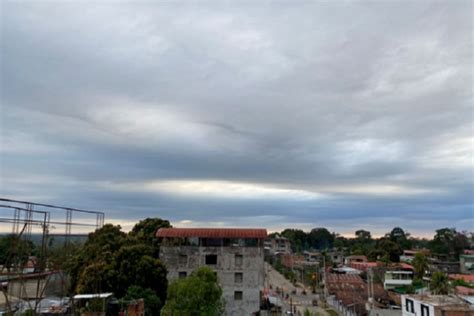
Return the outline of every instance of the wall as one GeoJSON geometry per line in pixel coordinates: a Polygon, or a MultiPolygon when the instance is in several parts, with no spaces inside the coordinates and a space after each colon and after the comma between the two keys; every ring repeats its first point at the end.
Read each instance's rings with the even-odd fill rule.
{"type": "Polygon", "coordinates": [[[205,262],[206,255],[213,254],[217,255],[217,265],[207,265],[216,271],[223,291],[223,297],[226,302],[226,315],[249,315],[259,310],[260,306],[260,291],[264,284],[264,255],[263,247],[240,247],[236,246],[226,247],[213,247],[179,246],[171,247],[161,246],[160,251],[160,258],[166,265],[168,269],[168,279],[173,280],[179,278],[179,272],[186,272],[188,275],[198,267],[206,265],[205,262]],[[235,272],[243,272],[243,278],[242,283],[234,283],[234,276],[235,272]],[[234,291],[243,291],[243,297],[241,301],[234,301],[234,291]],[[235,255],[242,255],[242,265],[236,265],[235,255]]]}
{"type": "Polygon", "coordinates": [[[434,306],[430,305],[430,304],[425,302],[421,303],[421,302],[411,297],[407,298],[413,301],[414,311],[414,313],[411,313],[406,310],[406,301],[407,297],[403,295],[402,296],[402,315],[405,316],[412,316],[416,315],[417,316],[421,316],[421,304],[423,304],[429,307],[429,316],[435,316],[435,313],[434,306]]]}

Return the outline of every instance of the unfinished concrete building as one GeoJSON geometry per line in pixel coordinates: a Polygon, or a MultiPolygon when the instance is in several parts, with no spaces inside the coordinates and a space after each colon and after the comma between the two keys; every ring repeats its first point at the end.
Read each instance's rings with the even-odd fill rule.
{"type": "Polygon", "coordinates": [[[260,293],[264,285],[264,252],[263,243],[267,235],[266,229],[225,229],[181,228],[163,228],[158,230],[157,237],[164,238],[160,247],[160,259],[166,264],[168,271],[168,279],[173,280],[179,278],[184,278],[200,266],[208,266],[215,270],[222,288],[226,315],[249,315],[260,310],[260,293]]]}

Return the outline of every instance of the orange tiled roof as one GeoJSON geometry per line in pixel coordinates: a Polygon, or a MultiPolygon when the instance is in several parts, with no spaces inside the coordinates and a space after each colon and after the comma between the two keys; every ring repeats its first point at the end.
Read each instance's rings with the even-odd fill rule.
{"type": "Polygon", "coordinates": [[[464,280],[466,282],[470,283],[474,283],[474,275],[462,274],[449,274],[449,278],[453,280],[464,280]]]}
{"type": "Polygon", "coordinates": [[[156,232],[156,237],[174,237],[179,238],[190,237],[213,238],[257,238],[261,239],[267,237],[267,233],[266,229],[259,229],[237,228],[161,228],[156,232]]]}

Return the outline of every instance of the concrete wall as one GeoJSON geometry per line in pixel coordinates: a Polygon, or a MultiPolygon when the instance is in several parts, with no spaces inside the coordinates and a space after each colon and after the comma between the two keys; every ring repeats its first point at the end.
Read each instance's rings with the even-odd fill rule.
{"type": "Polygon", "coordinates": [[[161,246],[160,251],[160,259],[166,264],[168,271],[168,279],[173,280],[179,278],[179,272],[186,272],[188,275],[197,268],[205,265],[206,255],[212,254],[217,255],[217,264],[208,266],[217,272],[219,282],[223,290],[223,297],[226,303],[226,315],[250,315],[254,312],[258,311],[260,307],[260,291],[264,285],[264,252],[263,247],[209,247],[187,246],[161,246]],[[235,283],[235,272],[242,273],[243,278],[241,283],[235,283]],[[234,300],[234,291],[242,291],[242,300],[234,300]],[[242,255],[242,264],[236,264],[236,255],[242,255]]]}
{"type": "Polygon", "coordinates": [[[402,315],[405,316],[420,316],[422,315],[421,310],[421,306],[422,304],[429,307],[429,316],[435,316],[435,313],[434,306],[426,302],[423,302],[423,303],[416,299],[412,297],[407,297],[403,295],[402,296],[402,315]],[[413,301],[413,312],[407,310],[407,299],[413,301]]]}

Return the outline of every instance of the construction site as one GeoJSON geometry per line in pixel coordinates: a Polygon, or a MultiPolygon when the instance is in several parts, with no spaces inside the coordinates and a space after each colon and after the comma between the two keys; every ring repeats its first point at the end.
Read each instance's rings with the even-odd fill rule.
{"type": "MultiPolygon", "coordinates": [[[[71,301],[74,297],[73,293],[69,293],[68,276],[61,270],[61,266],[57,261],[72,255],[74,243],[85,239],[89,233],[103,226],[104,222],[104,212],[95,211],[24,201],[0,198],[0,231],[3,243],[0,249],[0,286],[2,293],[0,293],[0,315],[60,315],[73,314],[71,301]]],[[[77,300],[84,299],[78,296],[77,300]]]]}

